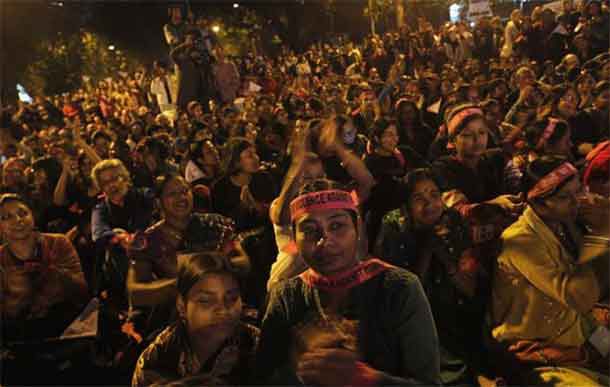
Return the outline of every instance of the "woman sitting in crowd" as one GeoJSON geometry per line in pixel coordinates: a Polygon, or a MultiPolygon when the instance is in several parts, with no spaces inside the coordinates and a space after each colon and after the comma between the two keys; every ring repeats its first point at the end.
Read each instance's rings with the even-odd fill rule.
{"type": "MultiPolygon", "coordinates": [[[[36,231],[33,212],[22,198],[14,194],[5,194],[0,197],[0,231],[5,242],[0,248],[0,312],[2,319],[2,331],[1,358],[3,365],[2,384],[41,384],[48,383],[50,378],[59,383],[67,372],[65,363],[62,369],[53,355],[53,347],[41,345],[47,339],[57,340],[83,309],[88,300],[87,289],[77,253],[69,240],[64,235],[40,233],[36,231]],[[24,373],[32,364],[36,364],[36,372],[24,373]]],[[[73,363],[78,362],[75,347],[72,347],[73,363]]],[[[61,343],[58,339],[56,347],[61,343]]]]}
{"type": "MultiPolygon", "coordinates": [[[[376,254],[388,262],[412,271],[420,278],[429,300],[437,327],[441,348],[441,379],[444,384],[475,383],[475,377],[486,380],[483,374],[483,354],[481,350],[481,326],[488,297],[490,268],[494,256],[485,256],[473,245],[484,243],[498,233],[493,230],[485,236],[474,231],[482,229],[469,225],[456,210],[445,208],[442,202],[440,189],[435,177],[429,169],[418,169],[408,173],[406,181],[406,205],[385,215],[376,246],[376,254]]],[[[484,204],[474,209],[473,213],[485,211],[488,216],[493,212],[492,205],[484,204]]]]}
{"type": "Polygon", "coordinates": [[[210,140],[202,140],[194,143],[190,146],[188,163],[186,163],[185,172],[186,181],[190,184],[202,184],[210,187],[217,177],[219,177],[220,167],[220,158],[218,150],[210,140]]]}
{"type": "Polygon", "coordinates": [[[488,130],[484,117],[483,111],[475,105],[463,104],[455,107],[448,112],[446,125],[449,142],[447,146],[455,149],[455,155],[442,157],[433,163],[433,171],[441,180],[441,187],[443,191],[443,200],[447,206],[456,208],[463,214],[467,214],[476,204],[485,202],[498,205],[511,214],[519,213],[523,207],[522,199],[518,196],[505,194],[505,156],[501,149],[487,149],[488,130]]]}
{"type": "MultiPolygon", "coordinates": [[[[308,47],[302,55],[284,49],[271,56],[263,50],[235,58],[242,80],[234,102],[194,90],[213,79],[189,84],[190,93],[180,93],[175,126],[158,114],[160,107],[145,97],[151,77],[143,67],[100,82],[57,96],[36,95],[33,102],[0,109],[0,190],[21,194],[41,231],[61,231],[74,241],[91,294],[100,298],[95,360],[83,356],[104,378],[89,377],[102,384],[125,384],[141,352],[161,329],[169,328],[145,355],[133,384],[215,384],[282,383],[314,385],[420,384],[492,384],[495,376],[504,376],[509,383],[594,384],[602,381],[605,337],[588,316],[604,317],[600,303],[607,303],[608,274],[595,256],[608,234],[597,217],[607,213],[595,207],[605,202],[594,194],[577,205],[573,199],[578,183],[566,159],[581,170],[584,189],[609,199],[608,147],[610,58],[603,27],[609,19],[607,6],[591,0],[579,12],[567,6],[557,23],[552,11],[537,6],[530,16],[516,11],[505,35],[499,16],[470,28],[467,23],[446,24],[436,29],[422,18],[418,28],[367,36],[361,43],[340,37],[308,47]],[[251,255],[254,271],[240,282],[244,315],[254,322],[250,308],[268,305],[255,379],[248,377],[255,336],[238,324],[237,301],[221,310],[215,299],[235,301],[236,277],[226,272],[226,256],[245,256],[242,247],[251,255]],[[504,250],[495,268],[506,224],[517,221],[504,235],[504,250]],[[581,240],[577,223],[584,219],[588,235],[581,240]],[[377,240],[378,259],[365,259],[377,240]],[[510,35],[509,50],[501,53],[502,38],[510,35]],[[208,252],[225,263],[209,266],[208,252]],[[189,263],[183,249],[202,257],[189,263]],[[489,340],[490,350],[481,343],[481,328],[489,340]],[[339,191],[334,183],[316,181],[328,177],[342,185],[339,191]],[[544,358],[553,369],[539,369],[544,358]]],[[[64,238],[29,232],[24,241],[13,236],[30,228],[22,200],[0,205],[0,226],[8,223],[0,256],[18,267],[1,273],[3,292],[1,303],[9,331],[33,337],[57,332],[73,311],[55,318],[56,307],[36,299],[49,292],[77,308],[83,304],[55,285],[56,266],[17,258],[37,256],[51,239],[72,263],[74,255],[64,238]],[[53,323],[36,325],[47,306],[53,323]],[[31,254],[31,240],[42,240],[35,252],[31,254]]],[[[62,385],[64,380],[23,372],[41,365],[32,361],[15,369],[17,384],[30,384],[29,376],[62,385]]],[[[185,30],[213,35],[198,17],[197,32],[185,16],[175,27],[178,41],[185,30]]],[[[205,39],[182,65],[194,70],[208,47],[205,39]]],[[[83,376],[89,369],[73,363],[83,376]]]]}
{"type": "Polygon", "coordinates": [[[0,197],[0,229],[5,243],[0,248],[1,281],[3,297],[0,305],[3,322],[3,336],[5,341],[29,340],[37,338],[58,336],[76,316],[81,310],[87,300],[87,289],[77,253],[68,239],[60,234],[37,233],[32,210],[23,199],[14,194],[5,194],[0,197]]]}
{"type": "Polygon", "coordinates": [[[521,384],[551,383],[565,385],[608,385],[608,329],[596,324],[590,314],[596,303],[608,297],[609,276],[608,267],[608,200],[600,197],[583,195],[577,169],[565,159],[552,156],[545,156],[530,163],[526,171],[525,184],[528,205],[522,216],[503,233],[503,247],[493,281],[491,347],[498,355],[497,364],[510,383],[521,384]],[[586,233],[583,224],[591,231],[586,233]]]}
{"type": "Polygon", "coordinates": [[[195,250],[179,258],[178,274],[176,282],[177,293],[176,306],[179,316],[178,321],[167,327],[143,353],[138,361],[133,377],[132,386],[165,385],[242,385],[249,383],[252,372],[254,350],[258,337],[258,329],[250,325],[240,322],[242,307],[239,280],[249,266],[243,261],[237,261],[221,253],[217,254],[205,253],[195,250]]]}
{"type": "Polygon", "coordinates": [[[428,303],[418,280],[413,274],[375,259],[360,262],[362,251],[357,240],[363,237],[357,208],[349,192],[338,189],[329,180],[317,180],[301,188],[299,196],[291,202],[291,217],[293,225],[293,236],[299,252],[310,268],[298,277],[282,282],[272,289],[267,310],[262,322],[260,346],[257,355],[257,379],[259,383],[321,385],[436,384],[440,382],[438,345],[436,331],[428,303]]]}
{"type": "Polygon", "coordinates": [[[553,98],[551,116],[565,120],[569,123],[571,130],[571,139],[574,146],[574,156],[578,159],[585,157],[587,153],[591,151],[596,142],[600,138],[600,134],[591,117],[585,110],[579,110],[578,107],[580,99],[578,92],[574,87],[568,84],[558,86],[553,89],[553,98]]]}
{"type": "Polygon", "coordinates": [[[206,244],[199,247],[211,251],[221,251],[225,253],[231,253],[233,249],[234,227],[232,220],[217,214],[193,214],[193,193],[182,176],[170,174],[160,178],[157,189],[160,200],[162,219],[143,232],[135,235],[129,246],[128,253],[133,262],[129,269],[127,283],[131,304],[136,307],[152,307],[156,310],[144,330],[149,333],[162,326],[172,319],[173,308],[167,308],[169,302],[175,300],[176,290],[175,283],[178,270],[177,253],[192,246],[194,238],[205,239],[206,244]]]}
{"type": "Polygon", "coordinates": [[[238,229],[243,228],[248,220],[241,203],[241,197],[243,188],[248,185],[253,174],[259,170],[260,166],[260,161],[254,144],[246,139],[240,138],[232,138],[227,145],[227,163],[224,176],[213,185],[212,190],[212,204],[215,210],[219,213],[230,217],[235,220],[238,229]]]}

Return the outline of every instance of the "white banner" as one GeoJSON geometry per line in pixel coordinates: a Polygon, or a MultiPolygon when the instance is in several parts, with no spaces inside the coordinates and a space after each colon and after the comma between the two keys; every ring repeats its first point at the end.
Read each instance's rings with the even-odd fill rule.
{"type": "Polygon", "coordinates": [[[468,12],[468,16],[467,16],[470,21],[475,21],[480,18],[488,16],[492,16],[492,12],[489,4],[489,0],[470,0],[469,5],[468,12]]]}
{"type": "MultiPolygon", "coordinates": [[[[548,3],[542,6],[543,9],[550,9],[554,11],[557,15],[563,13],[563,0],[558,0],[550,3],[548,3]]],[[[578,8],[582,2],[582,0],[574,0],[573,3],[573,9],[578,9],[578,8]]]]}

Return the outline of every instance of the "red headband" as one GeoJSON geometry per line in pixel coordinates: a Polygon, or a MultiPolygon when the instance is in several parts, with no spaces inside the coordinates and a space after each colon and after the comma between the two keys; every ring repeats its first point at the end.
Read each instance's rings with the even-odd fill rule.
{"type": "Polygon", "coordinates": [[[292,221],[296,221],[304,215],[313,211],[320,210],[341,209],[357,211],[356,203],[353,199],[352,195],[348,192],[340,190],[326,190],[302,195],[294,199],[290,204],[291,218],[292,221]]]}
{"type": "Polygon", "coordinates": [[[578,170],[569,162],[565,162],[545,176],[528,192],[527,199],[530,200],[544,195],[553,191],[556,187],[567,179],[577,174],[578,170]]]}
{"type": "Polygon", "coordinates": [[[472,115],[479,115],[484,116],[483,111],[479,108],[474,107],[468,108],[462,110],[456,114],[451,118],[447,124],[448,134],[451,137],[457,134],[457,127],[468,117],[472,115]]]}
{"type": "Polygon", "coordinates": [[[587,156],[586,159],[588,163],[583,175],[583,182],[587,185],[589,184],[591,177],[602,177],[608,175],[610,155],[610,141],[606,141],[596,146],[587,156]]]}
{"type": "Polygon", "coordinates": [[[550,137],[552,136],[555,131],[556,126],[558,122],[560,122],[561,121],[555,118],[549,118],[549,123],[545,129],[544,130],[541,137],[536,145],[536,149],[538,150],[542,148],[547,142],[550,137]]]}

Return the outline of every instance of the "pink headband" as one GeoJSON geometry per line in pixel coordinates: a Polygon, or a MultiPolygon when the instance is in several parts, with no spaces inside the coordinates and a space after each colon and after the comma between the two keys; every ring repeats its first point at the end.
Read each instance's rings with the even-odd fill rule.
{"type": "Polygon", "coordinates": [[[555,131],[556,126],[558,122],[560,122],[561,121],[555,118],[549,118],[549,123],[545,129],[544,130],[541,137],[536,145],[536,149],[538,150],[542,148],[547,142],[550,137],[552,136],[555,131]]]}
{"type": "Polygon", "coordinates": [[[466,118],[472,115],[479,115],[484,116],[483,111],[479,108],[474,107],[468,108],[462,110],[451,118],[447,124],[448,134],[451,137],[457,134],[456,132],[458,127],[466,118]]]}
{"type": "Polygon", "coordinates": [[[357,211],[356,203],[353,199],[352,195],[348,192],[340,190],[325,190],[302,195],[294,199],[290,204],[291,218],[293,222],[297,220],[307,213],[318,210],[341,209],[357,211]]]}
{"type": "Polygon", "coordinates": [[[556,187],[567,179],[577,174],[577,170],[570,162],[565,162],[545,176],[528,192],[527,199],[530,200],[544,195],[553,191],[556,187]]]}

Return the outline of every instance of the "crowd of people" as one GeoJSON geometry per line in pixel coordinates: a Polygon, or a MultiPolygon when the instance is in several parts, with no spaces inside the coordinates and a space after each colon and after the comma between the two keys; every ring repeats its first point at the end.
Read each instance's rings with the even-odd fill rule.
{"type": "Polygon", "coordinates": [[[299,51],[286,48],[276,57],[250,53],[229,58],[207,21],[173,5],[163,31],[168,47],[168,57],[128,73],[57,96],[36,96],[34,101],[3,108],[1,130],[0,260],[3,384],[248,385],[423,385],[484,386],[515,385],[608,386],[610,198],[610,58],[608,1],[588,0],[576,8],[571,0],[564,0],[562,14],[537,6],[528,16],[515,9],[506,25],[497,17],[434,26],[426,20],[356,42],[340,36],[299,51]],[[97,306],[94,337],[61,340],[63,331],[93,304],[97,306]]]}

